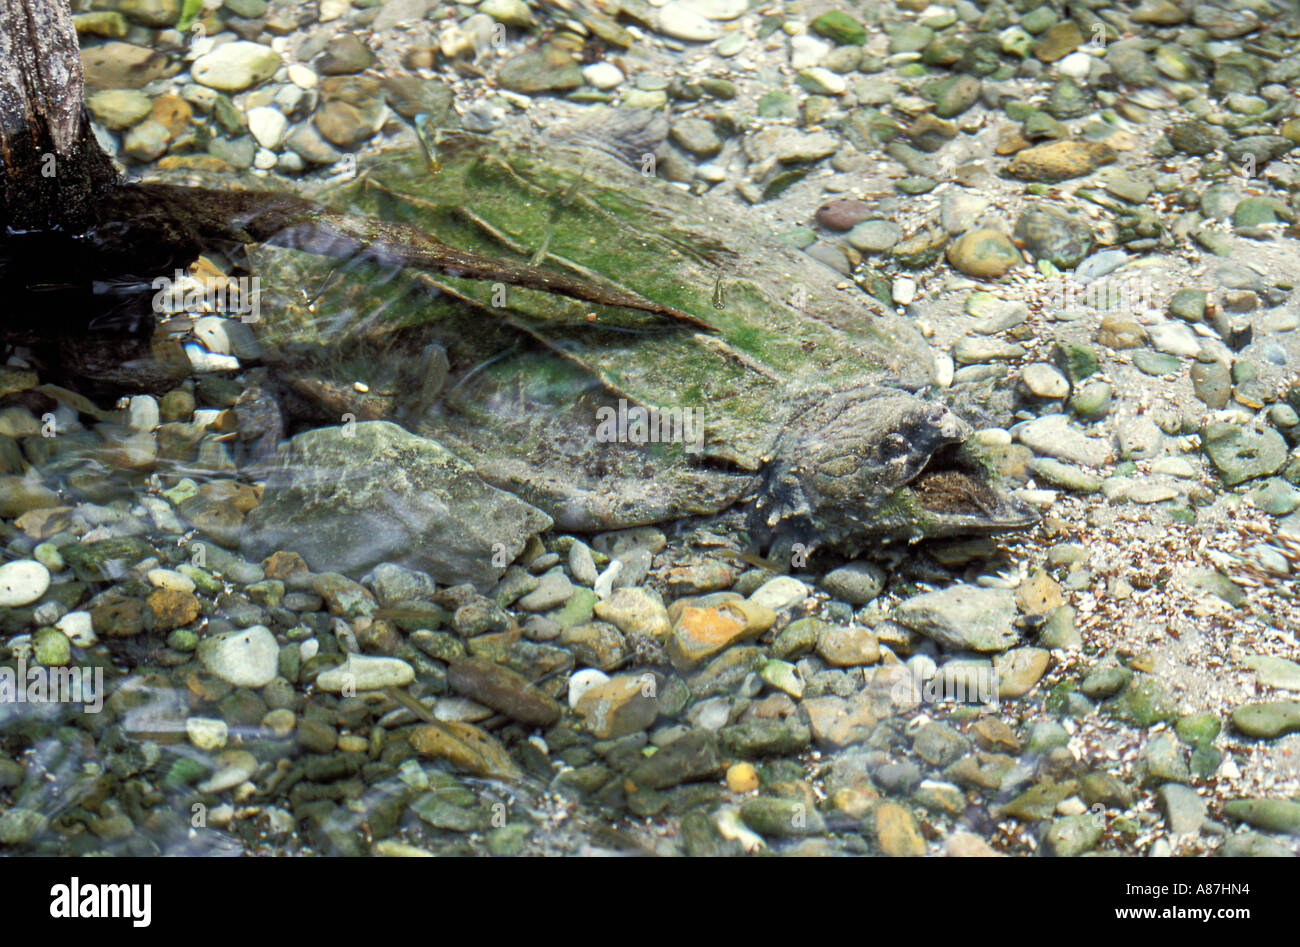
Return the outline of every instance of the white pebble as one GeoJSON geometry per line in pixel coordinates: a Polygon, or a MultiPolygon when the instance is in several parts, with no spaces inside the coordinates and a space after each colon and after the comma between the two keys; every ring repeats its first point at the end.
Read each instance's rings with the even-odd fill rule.
{"type": "Polygon", "coordinates": [[[1059,71],[1063,74],[1077,80],[1085,79],[1090,74],[1092,58],[1088,53],[1077,51],[1063,58],[1058,64],[1059,71]]]}
{"type": "Polygon", "coordinates": [[[985,446],[995,447],[1011,445],[1012,440],[1010,432],[1002,428],[987,428],[976,431],[974,436],[977,442],[985,446]]]}
{"type": "Polygon", "coordinates": [[[298,87],[304,89],[311,89],[315,87],[319,80],[317,73],[307,66],[300,63],[295,63],[288,66],[288,78],[298,87]]]}
{"type": "Polygon", "coordinates": [[[955,365],[951,357],[946,353],[937,353],[934,357],[936,385],[941,388],[946,388],[952,385],[955,374],[955,365]]]}
{"type": "Polygon", "coordinates": [[[723,33],[722,29],[694,9],[684,0],[672,0],[657,11],[657,30],[675,39],[697,42],[708,42],[719,38],[723,33]]]}
{"type": "Polygon", "coordinates": [[[344,663],[319,674],[314,683],[322,690],[338,693],[381,689],[388,686],[402,687],[414,680],[414,669],[406,662],[396,658],[377,656],[369,656],[352,653],[344,663]]]}
{"type": "Polygon", "coordinates": [[[200,427],[208,427],[217,422],[222,414],[221,409],[207,408],[201,408],[194,411],[192,419],[192,423],[200,427]]]}
{"type": "Polygon", "coordinates": [[[905,277],[898,277],[893,281],[892,293],[895,304],[900,305],[910,304],[916,297],[918,287],[915,280],[905,277]]]}
{"type": "Polygon", "coordinates": [[[847,89],[847,83],[844,78],[823,67],[811,67],[802,71],[802,75],[815,83],[825,94],[834,95],[842,95],[847,89]]]}
{"type": "Polygon", "coordinates": [[[1016,495],[1027,502],[1042,509],[1050,508],[1056,501],[1057,495],[1056,491],[1043,489],[1022,489],[1016,491],[1016,495]]]}
{"type": "Polygon", "coordinates": [[[36,601],[49,589],[51,578],[49,570],[42,564],[34,560],[19,560],[0,566],[0,607],[10,608],[23,606],[36,601]]]}
{"type": "Polygon", "coordinates": [[[338,19],[350,10],[350,0],[322,0],[319,4],[319,12],[318,17],[319,21],[323,23],[338,19]]]}
{"type": "Polygon", "coordinates": [[[1022,371],[1022,380],[1026,388],[1036,396],[1044,398],[1064,398],[1069,392],[1069,384],[1066,378],[1052,365],[1042,362],[1027,364],[1022,371]]]}
{"type": "Polygon", "coordinates": [[[610,680],[608,675],[596,669],[587,668],[578,671],[570,676],[568,686],[568,701],[571,708],[576,708],[581,697],[589,690],[610,680]]]}
{"type": "Polygon", "coordinates": [[[281,144],[288,127],[288,119],[279,109],[269,106],[262,106],[249,109],[247,115],[249,131],[257,142],[265,148],[274,150],[281,144]]]}
{"type": "Polygon", "coordinates": [[[733,20],[743,15],[749,8],[748,0],[681,0],[681,5],[687,7],[702,16],[711,20],[726,21],[733,20]]]}
{"type": "MultiPolygon", "coordinates": [[[[211,777],[196,787],[202,793],[218,793],[235,787],[246,781],[257,771],[258,763],[252,753],[244,750],[226,750],[220,754],[217,770],[211,777]]],[[[213,820],[214,810],[209,812],[209,822],[213,820]]]]}
{"type": "Polygon", "coordinates": [[[197,343],[186,343],[184,347],[194,373],[204,373],[234,371],[240,368],[239,360],[233,356],[210,352],[197,343]]]}
{"type": "Polygon", "coordinates": [[[72,643],[80,647],[91,647],[99,640],[93,630],[92,617],[88,611],[79,610],[69,612],[56,622],[54,626],[64,633],[72,643]]]}
{"type": "Polygon", "coordinates": [[[127,424],[137,431],[151,431],[158,427],[160,420],[160,412],[157,400],[149,395],[132,396],[129,402],[127,424]]]}
{"type": "Polygon", "coordinates": [[[778,576],[765,583],[751,594],[748,601],[769,608],[777,612],[802,603],[810,593],[810,589],[804,582],[789,576],[778,576]]]}
{"type": "Polygon", "coordinates": [[[191,331],[208,352],[223,355],[232,355],[232,346],[226,327],[227,320],[219,316],[205,316],[195,321],[191,331]]]}
{"type": "Polygon", "coordinates": [[[155,588],[190,593],[194,592],[196,587],[194,581],[187,576],[174,570],[159,568],[150,570],[147,574],[147,579],[155,588]]]}
{"type": "Polygon", "coordinates": [[[583,67],[582,72],[585,80],[594,87],[601,90],[607,90],[615,88],[621,84],[625,78],[621,70],[612,63],[602,61],[583,67]]]}
{"type": "Polygon", "coordinates": [[[279,666],[279,646],[269,629],[259,625],[206,638],[200,642],[197,653],[200,662],[210,673],[238,687],[264,687],[277,677],[279,666]]]}
{"type": "Polygon", "coordinates": [[[791,65],[793,69],[800,70],[813,66],[820,62],[833,48],[831,43],[807,34],[802,34],[791,38],[790,45],[791,65]]]}
{"type": "Polygon", "coordinates": [[[228,740],[228,725],[224,720],[217,718],[211,718],[191,717],[186,719],[186,732],[191,743],[199,749],[211,751],[224,748],[228,740]]]}

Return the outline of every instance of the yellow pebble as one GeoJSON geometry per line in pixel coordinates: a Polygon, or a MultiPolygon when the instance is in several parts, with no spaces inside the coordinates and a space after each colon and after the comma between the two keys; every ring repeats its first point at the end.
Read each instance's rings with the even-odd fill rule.
{"type": "Polygon", "coordinates": [[[745,793],[757,789],[759,785],[759,779],[757,771],[753,765],[747,762],[740,762],[730,766],[726,773],[726,780],[729,790],[736,793],[745,793]]]}
{"type": "Polygon", "coordinates": [[[364,736],[358,735],[346,734],[340,736],[338,740],[338,749],[350,752],[365,752],[369,745],[367,740],[364,736]]]}

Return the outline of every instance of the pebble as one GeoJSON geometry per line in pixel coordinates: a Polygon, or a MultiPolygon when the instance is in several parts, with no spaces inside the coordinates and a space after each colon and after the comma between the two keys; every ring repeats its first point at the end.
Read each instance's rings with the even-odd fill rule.
{"type": "Polygon", "coordinates": [[[1300,701],[1273,701],[1247,704],[1233,709],[1231,716],[1234,727],[1242,733],[1250,737],[1274,738],[1300,729],[1300,701]]]}
{"type": "Polygon", "coordinates": [[[804,601],[811,593],[811,589],[801,580],[788,576],[779,576],[765,583],[751,594],[749,601],[755,605],[777,612],[796,606],[804,601]]]}
{"type": "Polygon", "coordinates": [[[46,566],[34,560],[17,560],[0,566],[0,608],[14,608],[27,605],[40,599],[50,587],[51,575],[46,566]]]}
{"type": "Polygon", "coordinates": [[[872,212],[871,206],[867,201],[845,199],[828,202],[819,207],[815,216],[816,222],[827,229],[837,231],[846,231],[851,230],[867,218],[872,212]]]}
{"type": "Polygon", "coordinates": [[[193,579],[177,571],[167,569],[157,568],[147,571],[146,577],[150,584],[156,588],[187,593],[194,593],[196,585],[193,579]]]}
{"type": "Polygon", "coordinates": [[[548,611],[564,604],[574,592],[574,588],[568,577],[562,571],[556,570],[543,574],[536,588],[523,596],[516,602],[517,606],[527,611],[537,612],[548,611]]]}
{"type": "Polygon", "coordinates": [[[160,412],[159,405],[156,399],[149,395],[138,395],[130,398],[127,414],[127,425],[138,431],[152,431],[157,428],[160,422],[160,412]]]}
{"type": "Polygon", "coordinates": [[[870,629],[854,626],[845,626],[835,625],[825,630],[819,637],[817,643],[817,653],[832,667],[853,667],[874,664],[880,659],[881,652],[876,635],[870,629]]]}
{"type": "Polygon", "coordinates": [[[575,541],[570,549],[568,559],[569,570],[574,580],[581,585],[591,587],[595,585],[599,577],[596,565],[590,547],[580,541],[575,541]]]}
{"type": "Polygon", "coordinates": [[[1064,398],[1070,391],[1069,381],[1052,365],[1040,362],[1029,364],[1022,369],[1021,376],[1023,384],[1030,393],[1038,397],[1052,399],[1064,398]]]}
{"type": "Polygon", "coordinates": [[[656,11],[656,27],[659,32],[676,39],[694,42],[709,42],[722,36],[723,30],[696,10],[689,0],[671,0],[656,11]]]}
{"type": "Polygon", "coordinates": [[[664,640],[671,632],[671,624],[661,596],[652,590],[637,587],[619,589],[606,600],[597,602],[594,607],[594,615],[609,622],[626,634],[647,636],[657,640],[664,640]]]}
{"type": "Polygon", "coordinates": [[[880,253],[889,250],[903,238],[902,227],[890,220],[866,220],[854,226],[847,236],[848,242],[855,248],[865,253],[880,253]]]}
{"type": "Polygon", "coordinates": [[[589,84],[598,89],[606,91],[615,89],[625,81],[624,75],[620,69],[612,63],[602,61],[583,67],[582,71],[583,77],[589,84]]]}
{"type": "Polygon", "coordinates": [[[1018,636],[1013,624],[1016,612],[1014,595],[1010,590],[984,588],[964,583],[957,583],[949,587],[909,598],[898,605],[893,612],[894,620],[951,648],[981,651],[1002,651],[1014,644],[1018,636]]]}
{"type": "Polygon", "coordinates": [[[1230,818],[1237,819],[1268,831],[1292,835],[1300,832],[1300,802],[1283,799],[1259,798],[1231,799],[1222,805],[1224,814],[1230,818]]]}
{"type": "Polygon", "coordinates": [[[691,668],[755,633],[745,612],[733,602],[706,608],[685,607],[673,627],[667,646],[667,653],[674,666],[680,669],[691,668]]]}
{"type": "Polygon", "coordinates": [[[1178,323],[1164,323],[1147,327],[1147,335],[1156,350],[1173,355],[1185,357],[1195,357],[1202,348],[1201,341],[1188,325],[1178,323]]]}
{"type": "Polygon", "coordinates": [[[1225,422],[1212,422],[1201,431],[1202,448],[1216,470],[1227,485],[1235,485],[1253,479],[1273,474],[1280,470],[1287,458],[1287,446],[1281,435],[1271,428],[1257,431],[1225,422]]]}
{"type": "Polygon", "coordinates": [[[245,750],[225,750],[218,756],[215,772],[207,779],[199,783],[196,788],[202,793],[219,793],[240,785],[250,779],[257,770],[259,763],[253,754],[245,750]]]}
{"type": "Polygon", "coordinates": [[[994,669],[998,682],[998,697],[1004,699],[1012,699],[1024,696],[1037,684],[1047,670],[1051,654],[1043,648],[1025,647],[1010,650],[994,659],[994,669]]]}
{"type": "Polygon", "coordinates": [[[570,708],[576,709],[580,700],[585,693],[593,688],[606,683],[610,680],[609,675],[597,669],[585,668],[570,675],[568,686],[568,701],[570,708]]]}
{"type": "Polygon", "coordinates": [[[1292,691],[1300,691],[1300,664],[1283,658],[1266,655],[1250,655],[1243,658],[1243,664],[1255,670],[1260,685],[1292,691]]]}
{"type": "MultiPolygon", "coordinates": [[[[448,668],[447,682],[456,693],[496,710],[527,726],[550,727],[562,716],[562,707],[546,693],[531,683],[528,678],[508,667],[481,658],[471,657],[453,661],[448,668]]],[[[408,664],[406,671],[407,676],[413,673],[408,664]]]]}
{"type": "Polygon", "coordinates": [[[1109,442],[1101,438],[1089,436],[1073,426],[1065,415],[1054,414],[1021,424],[1012,429],[1013,436],[1021,443],[1038,453],[1090,467],[1102,467],[1113,453],[1109,442]]]}
{"type": "Polygon", "coordinates": [[[821,581],[822,588],[835,597],[856,606],[864,605],[874,599],[883,589],[886,579],[885,571],[875,562],[862,561],[850,563],[832,570],[824,575],[821,581]]]}
{"type": "Polygon", "coordinates": [[[288,66],[287,73],[289,80],[301,89],[312,89],[316,87],[319,81],[319,75],[309,67],[301,63],[293,63],[288,66]]]}
{"type": "Polygon", "coordinates": [[[199,749],[209,751],[222,749],[226,746],[228,739],[228,726],[225,720],[213,718],[190,717],[185,720],[186,733],[191,743],[199,749]]]}
{"type": "Polygon", "coordinates": [[[983,278],[998,278],[1022,261],[1020,253],[1008,237],[1000,231],[989,228],[980,228],[965,233],[950,244],[947,250],[947,259],[954,267],[966,275],[983,278]]]}
{"type": "Polygon", "coordinates": [[[65,633],[71,642],[79,647],[87,648],[92,646],[99,641],[93,629],[92,615],[87,611],[78,610],[68,612],[55,623],[56,627],[65,633]]]}
{"type": "Polygon", "coordinates": [[[658,707],[653,686],[647,686],[652,677],[641,674],[624,674],[586,687],[574,703],[570,690],[570,700],[573,707],[583,719],[588,730],[595,738],[602,740],[616,739],[645,730],[653,724],[658,714],[658,707]]]}
{"type": "Polygon", "coordinates": [[[197,652],[199,660],[210,673],[238,687],[262,688],[276,678],[279,667],[279,649],[274,636],[265,626],[257,626],[207,637],[200,642],[197,652]]]}
{"type": "Polygon", "coordinates": [[[249,109],[246,115],[250,132],[258,143],[264,148],[271,150],[279,149],[287,132],[289,123],[287,118],[279,109],[267,106],[249,109]]]}
{"type": "Polygon", "coordinates": [[[1033,458],[1027,465],[1029,470],[1038,478],[1047,484],[1081,493],[1093,493],[1102,488],[1102,479],[1079,467],[1048,458],[1033,458]]]}
{"type": "Polygon", "coordinates": [[[809,34],[804,33],[792,37],[790,41],[790,63],[792,68],[797,71],[819,64],[834,48],[832,44],[809,34]]]}
{"type": "Polygon", "coordinates": [[[414,669],[406,661],[396,658],[371,655],[349,654],[344,663],[318,674],[315,682],[316,686],[335,693],[343,692],[375,690],[387,687],[404,687],[414,679],[414,669]]]}
{"type": "Polygon", "coordinates": [[[1015,236],[1024,242],[1025,247],[1036,260],[1046,260],[1059,268],[1070,269],[1081,263],[1093,247],[1094,239],[1091,228],[1085,219],[1066,210],[1043,202],[1036,202],[1025,209],[1017,218],[1014,229],[1015,236]]]}
{"type": "Polygon", "coordinates": [[[251,42],[237,41],[216,46],[211,52],[196,58],[190,70],[195,82],[225,92],[240,92],[269,78],[281,67],[281,56],[272,48],[251,42]]]}
{"type": "Polygon", "coordinates": [[[952,354],[955,363],[963,365],[976,365],[988,362],[1017,360],[1026,354],[1026,348],[1018,343],[1008,342],[995,338],[976,338],[967,336],[959,340],[954,346],[952,354]]]}
{"type": "Polygon", "coordinates": [[[989,207],[989,200],[981,195],[964,190],[954,189],[946,192],[941,200],[941,221],[945,231],[951,234],[957,234],[971,229],[979,217],[989,207]]]}
{"type": "Polygon", "coordinates": [[[1029,181],[1053,183],[1087,175],[1116,159],[1116,153],[1110,146],[1100,142],[1071,140],[1041,144],[1019,151],[1005,169],[1010,176],[1029,181]]]}
{"type": "Polygon", "coordinates": [[[918,857],[926,854],[926,845],[915,817],[909,809],[897,803],[885,801],[876,806],[873,812],[873,827],[876,843],[885,855],[893,857],[918,857]]]}
{"type": "Polygon", "coordinates": [[[725,778],[729,791],[739,794],[752,792],[760,788],[759,775],[755,767],[750,762],[737,762],[728,767],[725,778]]]}

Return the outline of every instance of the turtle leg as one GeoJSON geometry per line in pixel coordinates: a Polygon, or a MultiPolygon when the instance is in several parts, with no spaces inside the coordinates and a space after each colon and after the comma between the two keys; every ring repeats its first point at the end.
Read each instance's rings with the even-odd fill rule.
{"type": "Polygon", "coordinates": [[[781,526],[773,536],[766,551],[766,556],[772,563],[781,565],[784,574],[790,574],[806,568],[808,560],[812,558],[817,548],[816,542],[802,530],[793,530],[781,526]]]}
{"type": "Polygon", "coordinates": [[[236,426],[235,434],[242,447],[241,451],[244,470],[252,479],[263,479],[270,469],[273,458],[284,433],[283,417],[278,403],[269,391],[258,384],[245,390],[240,396],[233,409],[236,426]]]}
{"type": "Polygon", "coordinates": [[[529,263],[530,267],[538,267],[545,261],[555,229],[563,210],[572,204],[579,191],[586,182],[586,176],[590,166],[591,156],[588,152],[584,156],[577,175],[568,187],[554,197],[546,228],[541,242],[532,255],[529,263]]]}
{"type": "Polygon", "coordinates": [[[450,371],[450,365],[446,349],[438,343],[429,343],[423,347],[413,369],[403,373],[404,377],[399,382],[398,396],[401,400],[403,420],[412,423],[416,422],[432,408],[445,388],[450,371]]]}

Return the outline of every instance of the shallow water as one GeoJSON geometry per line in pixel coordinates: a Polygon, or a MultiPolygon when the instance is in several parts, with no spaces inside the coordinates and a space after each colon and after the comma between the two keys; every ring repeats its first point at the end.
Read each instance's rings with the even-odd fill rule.
{"type": "Polygon", "coordinates": [[[187,347],[191,376],[151,395],[49,377],[28,349],[11,350],[0,409],[0,628],[14,682],[0,681],[0,849],[15,854],[235,855],[1295,854],[1300,825],[1294,610],[1296,441],[1295,198],[1295,25],[1219,6],[1081,11],[1078,37],[1036,13],[867,3],[863,25],[788,9],[791,41],[758,10],[657,27],[677,45],[650,40],[640,11],[643,68],[617,51],[621,28],[587,10],[588,57],[630,72],[607,98],[604,73],[535,57],[506,3],[507,45],[448,54],[486,27],[450,7],[406,23],[393,5],[240,2],[194,36],[131,19],[83,20],[83,42],[111,60],[88,66],[99,135],[142,180],[295,190],[347,213],[417,227],[462,250],[646,298],[640,310],[522,289],[510,280],[395,266],[391,244],[350,256],[322,237],[310,249],[214,247],[182,278],[178,300],[153,298],[162,335],[187,347]],[[1142,273],[1144,293],[1054,316],[1061,281],[1114,270],[1122,280],[1142,273]],[[1094,168],[994,177],[1024,158],[1031,140],[1071,139],[1094,168]],[[1010,515],[979,477],[991,470],[1044,518],[1030,531],[975,530],[973,521],[1010,515]],[[195,60],[236,37],[248,43],[227,94],[195,60]],[[121,38],[162,51],[178,73],[133,79],[121,38]],[[901,224],[884,249],[832,218],[860,211],[901,224]],[[1015,215],[1040,198],[1078,212],[1013,230],[1015,215]],[[1093,14],[1115,14],[1124,29],[1089,51],[1093,14]],[[1160,53],[1111,46],[1122,32],[1158,38],[1160,53]],[[669,123],[600,108],[668,105],[669,123]],[[1109,386],[1098,414],[1075,400],[1099,381],[1109,386]],[[506,94],[473,75],[473,61],[495,73],[506,94]],[[1021,424],[1065,412],[1060,430],[1021,424]]]}

